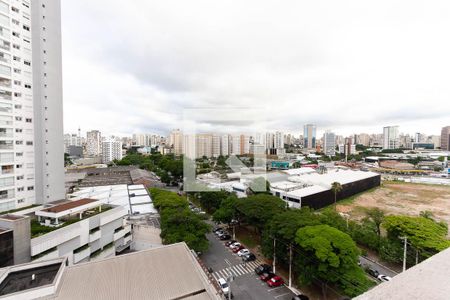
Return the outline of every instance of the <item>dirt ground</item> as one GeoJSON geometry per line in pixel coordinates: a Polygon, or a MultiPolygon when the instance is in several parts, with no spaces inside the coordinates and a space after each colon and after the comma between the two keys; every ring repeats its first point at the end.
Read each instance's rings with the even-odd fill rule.
{"type": "Polygon", "coordinates": [[[359,219],[365,216],[365,209],[375,207],[382,209],[388,214],[409,215],[417,216],[422,211],[428,210],[432,212],[435,219],[447,222],[450,226],[450,186],[433,185],[410,183],[383,182],[381,186],[370,191],[362,193],[350,200],[345,200],[337,206],[338,211],[348,213],[351,219],[359,219]]]}

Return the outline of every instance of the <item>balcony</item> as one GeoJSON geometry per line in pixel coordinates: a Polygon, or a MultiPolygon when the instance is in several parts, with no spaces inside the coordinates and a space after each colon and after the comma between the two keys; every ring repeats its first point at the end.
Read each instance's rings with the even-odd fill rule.
{"type": "Polygon", "coordinates": [[[89,245],[86,245],[84,246],[74,250],[73,263],[75,264],[90,256],[90,252],[91,250],[89,245]]]}
{"type": "Polygon", "coordinates": [[[98,230],[91,230],[90,234],[89,235],[89,243],[90,243],[96,240],[100,239],[101,235],[101,232],[99,228],[96,229],[98,230]]]}
{"type": "Polygon", "coordinates": [[[2,166],[1,169],[1,174],[3,175],[10,174],[14,174],[14,166],[12,165],[8,165],[6,166],[2,166]]]}

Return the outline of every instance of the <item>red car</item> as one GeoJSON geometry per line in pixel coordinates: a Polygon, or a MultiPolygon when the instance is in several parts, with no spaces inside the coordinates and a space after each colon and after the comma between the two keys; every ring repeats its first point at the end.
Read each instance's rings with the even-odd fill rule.
{"type": "Polygon", "coordinates": [[[232,249],[233,253],[236,253],[245,248],[241,245],[232,249]]]}
{"type": "Polygon", "coordinates": [[[260,279],[263,281],[267,281],[276,276],[274,273],[270,272],[265,272],[260,275],[260,279]]]}
{"type": "Polygon", "coordinates": [[[278,287],[284,284],[284,282],[282,278],[278,276],[275,276],[273,277],[267,281],[268,286],[271,287],[278,287]]]}

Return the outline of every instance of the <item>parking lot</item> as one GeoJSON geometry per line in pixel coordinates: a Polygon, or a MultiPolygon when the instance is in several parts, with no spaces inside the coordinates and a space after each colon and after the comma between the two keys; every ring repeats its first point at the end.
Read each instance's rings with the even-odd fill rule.
{"type": "Polygon", "coordinates": [[[210,242],[210,246],[207,252],[201,255],[201,259],[206,266],[212,269],[212,274],[215,279],[226,278],[232,275],[234,279],[231,284],[231,289],[234,299],[254,299],[262,300],[266,299],[291,300],[294,295],[285,285],[278,287],[270,288],[266,282],[261,281],[254,271],[255,267],[265,262],[259,259],[249,262],[243,263],[242,259],[236,254],[232,252],[229,248],[224,246],[225,241],[221,241],[212,233],[206,235],[210,242]]]}

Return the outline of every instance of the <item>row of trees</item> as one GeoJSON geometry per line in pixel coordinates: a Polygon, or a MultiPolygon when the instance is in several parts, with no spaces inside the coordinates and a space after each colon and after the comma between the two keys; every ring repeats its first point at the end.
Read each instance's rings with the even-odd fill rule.
{"type": "Polygon", "coordinates": [[[315,213],[307,207],[300,209],[287,209],[284,201],[276,197],[265,194],[258,194],[240,199],[232,195],[223,200],[220,206],[213,214],[213,220],[221,222],[229,222],[233,219],[252,227],[260,234],[262,251],[265,256],[272,257],[274,252],[278,263],[288,267],[290,256],[288,252],[292,251],[293,271],[301,283],[308,284],[318,280],[324,284],[331,283],[340,287],[344,293],[350,296],[355,296],[367,290],[373,283],[367,279],[362,269],[357,266],[359,250],[350,236],[346,233],[330,225],[334,223],[338,214],[331,210],[320,214],[315,213]]]}
{"type": "Polygon", "coordinates": [[[159,210],[160,214],[161,232],[161,236],[163,243],[168,244],[184,241],[192,249],[198,252],[202,252],[208,249],[208,242],[206,235],[210,230],[210,226],[204,222],[204,221],[199,215],[194,213],[189,209],[187,200],[173,192],[155,188],[151,188],[150,193],[152,197],[154,206],[159,210]]]}
{"type": "Polygon", "coordinates": [[[325,285],[331,283],[340,287],[344,293],[351,297],[366,291],[373,283],[364,275],[364,271],[357,266],[359,251],[357,244],[378,252],[382,259],[392,262],[402,262],[403,256],[403,244],[399,237],[408,236],[407,264],[412,265],[450,246],[450,241],[446,239],[448,231],[446,223],[434,221],[429,212],[425,212],[418,216],[386,216],[382,210],[376,208],[366,209],[366,216],[360,221],[347,220],[332,208],[325,209],[319,212],[315,212],[306,207],[299,209],[287,209],[285,203],[279,198],[265,194],[258,194],[239,199],[233,195],[226,197],[224,193],[219,207],[216,200],[213,219],[218,222],[229,223],[233,219],[237,219],[241,223],[252,227],[261,235],[261,245],[263,253],[266,257],[272,257],[275,251],[277,262],[285,266],[289,264],[289,250],[293,251],[293,270],[300,282],[308,284],[318,279],[325,285]]]}
{"type": "Polygon", "coordinates": [[[134,165],[138,166],[143,169],[155,172],[156,175],[159,176],[162,182],[167,184],[176,183],[182,180],[183,174],[183,163],[182,158],[178,158],[171,154],[167,155],[163,155],[159,153],[155,153],[150,155],[145,156],[138,153],[130,153],[121,160],[113,162],[117,165],[134,165]]]}

